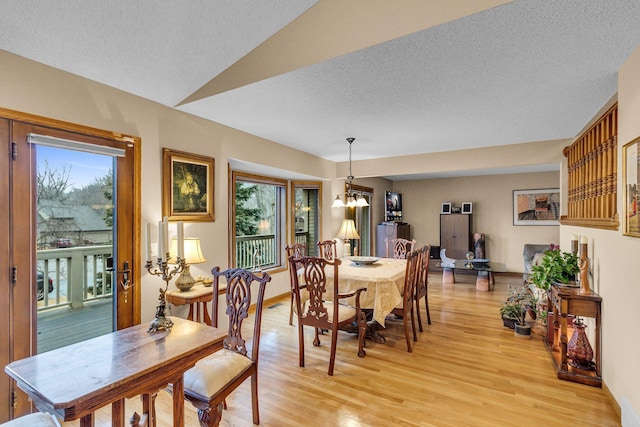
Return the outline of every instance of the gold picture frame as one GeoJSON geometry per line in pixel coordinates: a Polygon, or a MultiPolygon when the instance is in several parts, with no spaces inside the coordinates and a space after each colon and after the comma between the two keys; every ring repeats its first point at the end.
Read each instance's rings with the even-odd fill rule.
{"type": "Polygon", "coordinates": [[[623,234],[627,236],[640,237],[640,212],[638,212],[638,199],[640,187],[639,185],[640,177],[640,159],[639,155],[640,149],[640,137],[623,146],[623,158],[622,162],[623,168],[623,228],[623,234]]]}
{"type": "Polygon", "coordinates": [[[163,147],[163,188],[162,192],[163,196],[163,215],[174,221],[210,222],[215,220],[214,209],[214,158],[170,149],[163,147]]]}

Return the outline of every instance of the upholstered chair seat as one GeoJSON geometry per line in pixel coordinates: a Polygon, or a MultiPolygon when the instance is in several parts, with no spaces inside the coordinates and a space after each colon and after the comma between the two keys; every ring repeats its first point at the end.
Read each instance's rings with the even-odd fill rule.
{"type": "Polygon", "coordinates": [[[0,424],[1,427],[60,427],[60,425],[57,421],[52,415],[46,413],[38,412],[20,417],[2,424],[0,424]]]}
{"type": "Polygon", "coordinates": [[[211,396],[216,394],[236,377],[238,377],[251,367],[252,360],[234,351],[223,349],[197,362],[195,366],[189,370],[184,375],[184,387],[194,393],[204,396],[211,396]]]}

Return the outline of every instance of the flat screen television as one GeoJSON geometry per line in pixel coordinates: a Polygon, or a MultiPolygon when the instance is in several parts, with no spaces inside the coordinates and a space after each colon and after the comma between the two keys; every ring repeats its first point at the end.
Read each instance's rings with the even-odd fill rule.
{"type": "Polygon", "coordinates": [[[403,217],[402,210],[402,194],[397,192],[385,191],[385,221],[402,221],[403,217]]]}

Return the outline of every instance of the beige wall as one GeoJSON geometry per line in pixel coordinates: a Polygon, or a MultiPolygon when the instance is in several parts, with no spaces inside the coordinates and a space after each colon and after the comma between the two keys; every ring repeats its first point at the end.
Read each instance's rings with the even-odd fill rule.
{"type": "MultiPolygon", "coordinates": [[[[623,235],[621,231],[608,231],[586,228],[562,226],[560,232],[562,242],[567,249],[572,234],[587,236],[589,244],[589,255],[592,261],[593,287],[602,297],[602,341],[603,345],[602,368],[604,382],[620,405],[626,401],[634,410],[637,417],[640,412],[640,341],[634,328],[638,320],[637,314],[640,301],[640,239],[623,235]]],[[[640,47],[636,49],[619,71],[618,112],[619,116],[618,159],[618,212],[624,212],[622,201],[622,146],[640,136],[640,47]]]]}
{"type": "Polygon", "coordinates": [[[559,226],[513,226],[513,190],[551,188],[559,188],[559,172],[547,172],[545,173],[534,173],[418,180],[412,181],[398,181],[393,184],[393,190],[403,194],[403,205],[405,221],[411,224],[413,237],[419,245],[429,244],[440,245],[440,212],[442,202],[451,202],[453,206],[460,207],[462,202],[472,202],[472,232],[485,232],[486,257],[492,260],[492,264],[498,271],[523,272],[523,245],[527,243],[544,244],[559,243],[559,226]]]}

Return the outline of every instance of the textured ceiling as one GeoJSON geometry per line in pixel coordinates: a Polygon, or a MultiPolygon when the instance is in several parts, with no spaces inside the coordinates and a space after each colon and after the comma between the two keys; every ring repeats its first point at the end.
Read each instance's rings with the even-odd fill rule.
{"type": "Polygon", "coordinates": [[[345,137],[356,137],[352,152],[355,160],[573,137],[616,92],[617,70],[640,42],[640,0],[531,0],[525,1],[477,0],[473,2],[461,0],[353,0],[187,1],[164,1],[4,0],[0,23],[0,49],[94,80],[166,105],[335,161],[345,161],[349,149],[345,137]]]}

